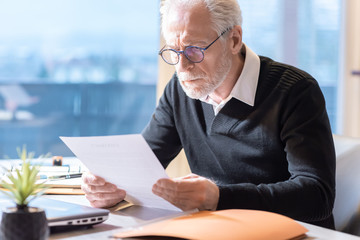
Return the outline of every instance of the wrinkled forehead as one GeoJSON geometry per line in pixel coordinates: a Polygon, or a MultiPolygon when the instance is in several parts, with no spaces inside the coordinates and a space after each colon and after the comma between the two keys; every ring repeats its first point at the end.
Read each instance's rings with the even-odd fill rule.
{"type": "Polygon", "coordinates": [[[213,32],[211,26],[212,26],[209,11],[204,7],[200,5],[190,8],[184,8],[170,9],[163,23],[163,35],[165,40],[168,44],[177,41],[185,41],[201,39],[206,38],[213,32]]]}

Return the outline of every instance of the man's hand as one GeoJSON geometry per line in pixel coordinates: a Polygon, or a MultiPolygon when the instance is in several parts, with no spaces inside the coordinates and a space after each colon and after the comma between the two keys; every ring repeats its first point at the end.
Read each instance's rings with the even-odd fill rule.
{"type": "Polygon", "coordinates": [[[87,198],[91,205],[91,206],[101,208],[106,207],[110,207],[120,202],[125,198],[126,192],[123,190],[116,187],[116,185],[107,182],[102,178],[94,175],[90,173],[83,173],[82,177],[83,183],[81,188],[85,193],[86,198],[87,198]]]}
{"type": "Polygon", "coordinates": [[[183,177],[172,179],[159,179],[154,185],[152,189],[153,193],[163,198],[184,211],[191,210],[196,208],[200,210],[216,210],[219,198],[219,189],[215,183],[210,180],[200,176],[194,174],[190,174],[190,175],[183,177]]]}

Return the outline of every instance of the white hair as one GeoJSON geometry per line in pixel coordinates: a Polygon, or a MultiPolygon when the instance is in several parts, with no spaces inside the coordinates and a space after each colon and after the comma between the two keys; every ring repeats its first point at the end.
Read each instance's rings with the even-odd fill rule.
{"type": "Polygon", "coordinates": [[[242,25],[242,16],[240,7],[237,0],[163,0],[161,6],[160,11],[162,18],[161,20],[162,24],[162,32],[164,35],[166,28],[167,16],[170,12],[171,9],[175,8],[190,9],[199,4],[203,4],[208,10],[210,14],[212,24],[212,28],[220,35],[225,30],[236,25],[242,25]]]}

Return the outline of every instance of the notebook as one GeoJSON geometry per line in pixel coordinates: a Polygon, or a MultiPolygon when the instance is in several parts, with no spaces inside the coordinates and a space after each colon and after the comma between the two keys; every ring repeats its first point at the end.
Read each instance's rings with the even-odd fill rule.
{"type": "MultiPolygon", "coordinates": [[[[109,210],[89,207],[57,200],[41,197],[40,197],[30,202],[29,206],[37,207],[41,208],[45,210],[48,222],[48,226],[51,228],[71,226],[74,227],[78,226],[80,227],[89,226],[103,222],[107,219],[109,214],[109,210]]],[[[15,204],[9,199],[3,196],[0,196],[0,208],[2,212],[3,208],[15,206],[15,204]]],[[[1,214],[0,215],[0,221],[1,219],[1,214]]]]}

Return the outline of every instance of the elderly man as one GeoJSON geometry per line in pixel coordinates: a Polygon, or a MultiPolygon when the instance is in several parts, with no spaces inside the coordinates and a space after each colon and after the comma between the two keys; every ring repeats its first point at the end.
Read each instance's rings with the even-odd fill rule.
{"type": "MultiPolygon", "coordinates": [[[[254,209],[276,212],[303,221],[331,228],[334,227],[332,212],[335,193],[335,157],[332,136],[323,96],[317,83],[310,75],[296,68],[276,62],[268,58],[257,55],[242,42],[241,12],[236,0],[166,0],[161,8],[162,18],[162,32],[167,44],[161,49],[160,54],[164,61],[175,66],[176,73],[168,84],[149,124],[143,131],[143,135],[165,168],[183,147],[193,174],[178,179],[160,179],[153,187],[153,192],[183,210],[197,208],[201,210],[212,210],[233,208],[254,209]]],[[[89,173],[84,176],[83,189],[92,205],[98,207],[110,206],[122,200],[126,192],[103,179],[89,173]]]]}

